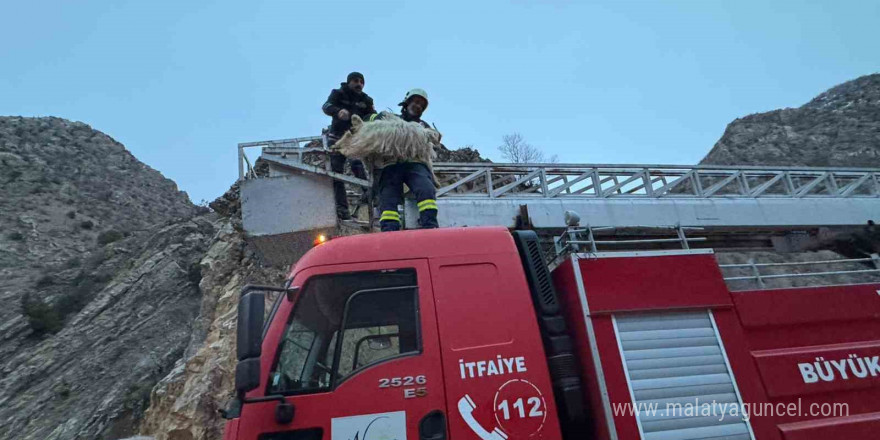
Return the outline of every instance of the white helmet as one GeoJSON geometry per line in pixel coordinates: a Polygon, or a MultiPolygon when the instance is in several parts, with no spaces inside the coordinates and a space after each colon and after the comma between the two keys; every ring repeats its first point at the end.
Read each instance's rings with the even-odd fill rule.
{"type": "Polygon", "coordinates": [[[398,105],[405,106],[409,101],[412,97],[419,96],[426,100],[426,107],[427,109],[428,96],[426,91],[419,88],[415,88],[408,91],[405,96],[404,100],[398,105]]]}

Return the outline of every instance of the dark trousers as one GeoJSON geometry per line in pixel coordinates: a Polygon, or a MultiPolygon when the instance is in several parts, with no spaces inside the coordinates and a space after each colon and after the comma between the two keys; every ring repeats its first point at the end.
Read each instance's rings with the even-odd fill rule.
{"type": "MultiPolygon", "coordinates": [[[[342,181],[334,180],[333,185],[335,202],[337,213],[343,213],[348,214],[349,207],[344,183],[342,181]]],[[[337,152],[330,152],[331,171],[338,173],[344,173],[344,168],[347,157],[337,152]]],[[[361,160],[351,159],[351,169],[354,176],[363,179],[367,179],[365,168],[361,160]]]]}
{"type": "Polygon", "coordinates": [[[396,231],[401,229],[400,218],[397,208],[401,203],[403,198],[403,184],[407,185],[415,196],[419,210],[419,227],[426,229],[438,227],[437,217],[436,192],[431,174],[426,165],[412,162],[404,162],[385,167],[382,171],[378,186],[379,202],[379,208],[381,212],[380,223],[381,231],[396,231]]]}

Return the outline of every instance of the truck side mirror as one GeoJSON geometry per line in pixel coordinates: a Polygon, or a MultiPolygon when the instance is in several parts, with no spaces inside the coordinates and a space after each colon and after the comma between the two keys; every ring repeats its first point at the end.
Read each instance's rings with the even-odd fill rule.
{"type": "Polygon", "coordinates": [[[240,396],[247,392],[259,387],[260,383],[260,369],[261,365],[259,357],[242,360],[238,362],[236,366],[235,377],[235,387],[236,393],[240,396]]]}
{"type": "Polygon", "coordinates": [[[238,311],[237,332],[237,358],[239,361],[251,358],[259,358],[261,353],[263,322],[265,310],[265,296],[262,292],[246,291],[239,301],[238,311]]]}
{"type": "Polygon", "coordinates": [[[260,369],[263,322],[265,310],[265,295],[261,292],[252,291],[246,286],[243,290],[243,294],[239,302],[237,328],[237,356],[238,362],[235,375],[235,388],[238,394],[243,394],[258,387],[260,383],[260,369]]]}

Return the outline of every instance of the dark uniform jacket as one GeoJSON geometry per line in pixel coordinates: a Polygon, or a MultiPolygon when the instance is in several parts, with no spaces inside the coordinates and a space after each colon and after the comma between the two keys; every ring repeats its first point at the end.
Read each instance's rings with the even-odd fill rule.
{"type": "Polygon", "coordinates": [[[373,99],[365,93],[357,93],[349,88],[347,83],[342,83],[340,88],[332,90],[326,102],[322,108],[325,114],[332,117],[332,121],[330,129],[330,134],[340,137],[351,128],[351,120],[341,120],[338,116],[339,111],[343,109],[348,110],[351,115],[357,115],[364,119],[375,112],[373,99]]]}

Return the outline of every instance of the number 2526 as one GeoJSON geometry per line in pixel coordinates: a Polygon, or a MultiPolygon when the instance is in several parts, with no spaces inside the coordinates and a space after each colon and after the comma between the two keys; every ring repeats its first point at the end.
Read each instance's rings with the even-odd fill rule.
{"type": "Polygon", "coordinates": [[[421,385],[426,384],[426,378],[423,374],[418,376],[409,376],[403,377],[385,378],[379,379],[379,388],[384,388],[406,386],[417,385],[415,384],[421,385]]]}

